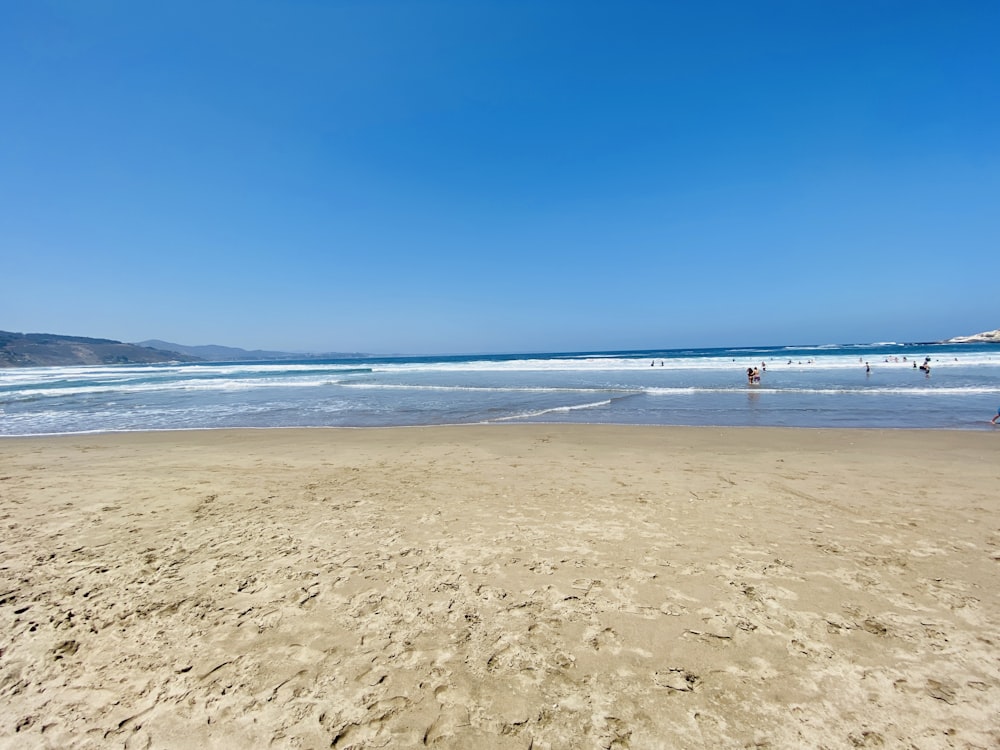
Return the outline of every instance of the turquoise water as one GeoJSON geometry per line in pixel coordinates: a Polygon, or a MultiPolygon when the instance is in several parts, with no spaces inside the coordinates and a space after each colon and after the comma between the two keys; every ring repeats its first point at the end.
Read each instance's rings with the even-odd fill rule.
{"type": "Polygon", "coordinates": [[[398,357],[270,362],[45,368],[0,370],[0,436],[81,432],[238,427],[328,426],[356,427],[478,423],[550,422],[680,425],[993,429],[989,422],[1000,406],[1000,346],[984,344],[873,344],[429,357],[398,357]],[[747,384],[747,367],[765,367],[759,385],[747,384]],[[931,358],[929,375],[913,366],[931,358]]]}

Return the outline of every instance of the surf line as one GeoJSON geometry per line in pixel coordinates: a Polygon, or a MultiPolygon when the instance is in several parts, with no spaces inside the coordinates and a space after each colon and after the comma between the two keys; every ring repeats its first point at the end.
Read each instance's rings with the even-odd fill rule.
{"type": "Polygon", "coordinates": [[[546,414],[562,412],[568,412],[610,406],[614,399],[607,399],[601,401],[583,404],[554,407],[530,412],[484,420],[484,423],[488,423],[526,419],[542,416],[546,414]]]}

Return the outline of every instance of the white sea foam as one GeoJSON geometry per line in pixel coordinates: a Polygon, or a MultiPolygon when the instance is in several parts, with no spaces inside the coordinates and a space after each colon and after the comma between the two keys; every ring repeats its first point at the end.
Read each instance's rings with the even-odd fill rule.
{"type": "MultiPolygon", "coordinates": [[[[879,384],[868,381],[863,387],[834,383],[820,387],[804,381],[790,381],[780,375],[781,367],[771,367],[765,372],[763,384],[747,388],[741,367],[737,369],[729,384],[712,383],[692,384],[682,382],[674,384],[655,384],[656,373],[630,383],[597,381],[583,385],[552,385],[512,382],[500,384],[410,383],[353,380],[349,377],[330,379],[336,371],[298,376],[288,373],[270,377],[206,378],[183,378],[133,382],[110,379],[56,387],[50,383],[34,383],[37,387],[6,387],[0,391],[0,403],[68,397],[128,395],[174,392],[230,392],[279,389],[339,388],[372,391],[408,391],[490,393],[628,393],[644,392],[654,396],[719,392],[826,394],[890,394],[971,395],[1000,393],[1000,386],[956,382],[914,374],[913,384],[879,384]]],[[[907,371],[912,367],[901,362],[878,365],[882,370],[891,367],[907,371]]],[[[785,368],[785,372],[808,373],[814,370],[806,366],[785,368]]],[[[822,370],[844,369],[824,363],[822,370]]],[[[691,372],[712,370],[708,368],[687,368],[691,372]]],[[[941,371],[949,367],[948,363],[940,363],[941,371]]],[[[932,369],[940,372],[937,362],[932,369]]],[[[455,370],[441,370],[451,374],[455,370]]]]}
{"type": "Polygon", "coordinates": [[[167,379],[180,376],[209,378],[229,375],[299,373],[353,373],[370,372],[370,366],[350,366],[343,364],[235,364],[205,365],[196,364],[145,366],[79,366],[0,369],[0,386],[27,383],[55,383],[67,381],[98,379],[111,382],[123,382],[140,378],[167,379]]]}
{"type": "Polygon", "coordinates": [[[553,394],[578,392],[583,393],[591,393],[595,391],[630,393],[630,389],[611,387],[556,387],[511,385],[499,386],[475,386],[420,384],[381,383],[373,382],[340,382],[338,387],[350,390],[355,390],[416,392],[420,391],[437,392],[463,392],[487,394],[492,393],[526,393],[553,394]]]}
{"type": "Polygon", "coordinates": [[[497,422],[518,420],[538,417],[553,413],[566,413],[581,410],[586,410],[603,407],[610,406],[613,401],[610,399],[582,404],[553,407],[487,420],[484,422],[497,422]]]}
{"type": "Polygon", "coordinates": [[[703,394],[744,393],[750,395],[772,394],[792,397],[803,395],[820,395],[824,396],[851,395],[871,397],[891,395],[924,396],[955,396],[1000,395],[1000,386],[960,386],[932,388],[928,387],[873,387],[855,388],[836,386],[825,388],[798,387],[793,389],[772,388],[758,385],[750,387],[744,385],[728,387],[696,387],[664,388],[658,387],[644,389],[649,396],[674,396],[690,394],[703,394]]]}
{"type": "Polygon", "coordinates": [[[653,356],[641,358],[614,356],[593,356],[566,358],[413,362],[380,362],[360,367],[347,367],[342,364],[251,364],[37,368],[18,370],[0,370],[0,392],[34,388],[59,387],[126,387],[137,381],[144,384],[210,381],[260,378],[259,383],[272,379],[276,382],[287,383],[314,378],[321,382],[367,374],[404,376],[421,373],[579,373],[583,374],[616,373],[645,374],[652,379],[662,372],[731,372],[735,374],[765,361],[768,373],[831,370],[858,370],[867,362],[875,370],[912,368],[914,362],[930,355],[933,370],[959,368],[1000,367],[1000,350],[938,353],[911,355],[907,360],[885,361],[885,354],[867,355],[858,349],[822,355],[823,347],[813,347],[814,357],[803,354],[806,348],[797,347],[794,355],[770,351],[748,349],[728,356],[653,356]]]}
{"type": "Polygon", "coordinates": [[[311,388],[332,384],[331,381],[319,379],[305,380],[274,378],[268,379],[204,380],[179,380],[163,382],[122,384],[106,383],[58,388],[31,389],[27,388],[5,394],[0,391],[0,401],[29,400],[33,399],[106,394],[134,394],[176,391],[245,391],[263,388],[311,388]]]}
{"type": "MultiPolygon", "coordinates": [[[[554,359],[418,363],[382,363],[371,366],[374,373],[467,372],[650,372],[665,370],[698,371],[738,371],[749,366],[759,366],[762,360],[758,357],[734,358],[730,357],[676,358],[651,357],[640,360],[617,358],[554,359]]],[[[879,357],[869,357],[859,362],[859,351],[847,354],[786,357],[768,357],[764,359],[768,370],[808,368],[812,370],[821,369],[859,369],[866,361],[873,367],[910,367],[918,359],[912,356],[905,361],[886,361],[879,357]]],[[[993,365],[1000,367],[1000,350],[996,354],[974,353],[958,356],[932,357],[932,367],[972,367],[993,365]]]]}
{"type": "Polygon", "coordinates": [[[960,427],[988,423],[1000,394],[1000,348],[987,346],[916,347],[881,343],[841,347],[745,348],[741,350],[688,350],[628,355],[614,352],[578,355],[372,360],[362,364],[338,362],[173,364],[130,366],[86,366],[0,370],[0,435],[162,428],[251,427],[318,425],[354,426],[535,419],[557,414],[564,421],[620,421],[655,424],[748,424],[960,427]],[[766,362],[762,384],[747,387],[746,368],[766,362]],[[933,375],[926,377],[912,366],[930,357],[933,375]]]}

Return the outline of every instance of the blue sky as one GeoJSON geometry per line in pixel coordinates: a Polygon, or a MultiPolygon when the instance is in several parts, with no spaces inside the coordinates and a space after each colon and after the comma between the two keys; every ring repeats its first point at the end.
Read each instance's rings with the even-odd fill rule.
{"type": "Polygon", "coordinates": [[[254,1],[157,3],[0,1],[0,329],[290,350],[395,353],[491,352],[932,340],[1000,327],[1000,3],[899,1],[591,2],[254,1]]]}

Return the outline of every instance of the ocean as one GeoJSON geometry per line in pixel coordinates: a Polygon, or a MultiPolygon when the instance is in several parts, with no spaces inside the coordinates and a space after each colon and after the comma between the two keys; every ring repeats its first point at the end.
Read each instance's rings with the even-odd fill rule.
{"type": "Polygon", "coordinates": [[[1000,406],[1000,346],[993,344],[880,344],[793,346],[495,355],[392,357],[282,361],[56,367],[0,370],[0,436],[144,430],[293,427],[355,427],[526,422],[673,425],[962,429],[995,429],[988,423],[1000,406]],[[747,367],[762,369],[760,383],[748,384],[747,367]],[[929,374],[917,368],[929,359],[929,374]]]}

